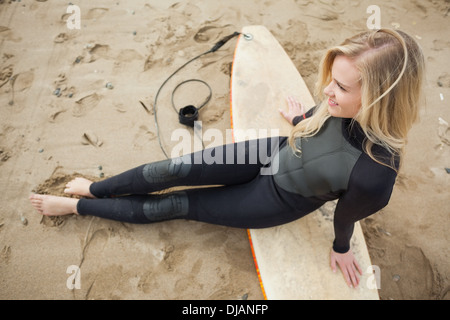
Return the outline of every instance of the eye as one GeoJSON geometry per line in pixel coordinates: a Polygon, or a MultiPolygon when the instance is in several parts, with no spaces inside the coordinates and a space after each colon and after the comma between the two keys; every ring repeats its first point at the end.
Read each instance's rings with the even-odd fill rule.
{"type": "Polygon", "coordinates": [[[336,82],[337,86],[343,91],[345,92],[346,91],[340,84],[336,82]]]}

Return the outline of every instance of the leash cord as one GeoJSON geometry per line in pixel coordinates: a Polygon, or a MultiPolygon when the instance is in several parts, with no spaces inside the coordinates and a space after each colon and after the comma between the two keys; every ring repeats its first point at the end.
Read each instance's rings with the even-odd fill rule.
{"type": "MultiPolygon", "coordinates": [[[[169,157],[166,152],[162,144],[160,135],[160,131],[158,123],[157,112],[157,101],[160,93],[162,89],[170,79],[189,64],[205,55],[215,52],[231,39],[241,34],[240,32],[235,32],[230,35],[225,37],[216,43],[213,48],[191,59],[176,70],[165,80],[159,88],[156,94],[153,107],[154,111],[154,118],[157,135],[159,144],[161,149],[165,156],[169,159],[169,157]]],[[[177,111],[174,105],[173,100],[174,93],[179,86],[187,82],[194,81],[202,82],[209,88],[210,92],[209,96],[199,109],[208,103],[212,95],[212,91],[210,86],[205,82],[201,80],[194,79],[184,81],[177,86],[172,93],[172,105],[175,111],[177,111]]],[[[142,102],[140,103],[145,107],[142,102]]]]}

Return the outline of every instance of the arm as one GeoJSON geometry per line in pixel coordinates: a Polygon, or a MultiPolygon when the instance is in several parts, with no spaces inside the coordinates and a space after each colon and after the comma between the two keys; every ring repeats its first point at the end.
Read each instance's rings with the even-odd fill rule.
{"type": "Polygon", "coordinates": [[[370,157],[363,153],[355,165],[349,180],[347,191],[340,197],[335,211],[334,220],[335,239],[333,243],[333,248],[331,254],[331,267],[334,272],[338,264],[349,286],[357,286],[359,282],[359,277],[358,272],[362,275],[362,271],[350,249],[350,240],[353,233],[354,223],[380,210],[388,204],[395,181],[396,175],[395,171],[390,168],[374,162],[370,157]]]}

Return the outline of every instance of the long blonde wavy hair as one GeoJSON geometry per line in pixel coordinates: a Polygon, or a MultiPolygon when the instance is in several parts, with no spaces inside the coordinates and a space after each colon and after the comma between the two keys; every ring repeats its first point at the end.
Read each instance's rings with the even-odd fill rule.
{"type": "Polygon", "coordinates": [[[335,56],[343,55],[353,60],[361,75],[360,81],[361,89],[361,108],[353,119],[358,122],[367,138],[364,144],[364,150],[374,161],[392,167],[395,171],[394,159],[403,156],[408,132],[414,123],[418,120],[419,108],[422,96],[422,87],[425,65],[424,57],[421,49],[415,40],[404,32],[387,29],[381,29],[364,32],[345,40],[342,44],[332,48],[327,51],[321,61],[315,93],[322,101],[318,106],[313,116],[300,122],[293,130],[289,138],[289,144],[296,150],[295,139],[301,137],[310,137],[318,133],[325,122],[331,116],[328,111],[328,105],[323,92],[325,87],[332,81],[331,71],[335,56]],[[380,145],[389,151],[392,156],[389,165],[375,157],[371,149],[375,144],[380,145]]]}

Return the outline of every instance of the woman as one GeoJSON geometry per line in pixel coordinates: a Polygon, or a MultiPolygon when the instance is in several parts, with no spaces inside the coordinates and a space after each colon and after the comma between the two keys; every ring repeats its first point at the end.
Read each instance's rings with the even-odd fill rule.
{"type": "Polygon", "coordinates": [[[387,205],[401,162],[408,131],[417,119],[424,66],[424,57],[417,43],[406,33],[385,29],[361,33],[328,50],[322,60],[316,90],[323,102],[305,113],[303,106],[292,98],[288,98],[289,111],[280,111],[285,118],[295,126],[290,136],[277,139],[261,139],[212,148],[178,158],[149,163],[104,180],[94,183],[83,178],[77,178],[67,184],[65,193],[86,197],[81,199],[43,195],[31,195],[30,200],[37,211],[45,215],[77,214],[90,215],[132,223],[148,223],[172,219],[188,219],[241,228],[261,228],[279,225],[298,219],[315,210],[328,201],[338,199],[334,220],[335,239],[331,251],[331,266],[334,272],[339,265],[349,286],[357,286],[362,272],[350,248],[350,240],[355,222],[376,212],[387,205]],[[150,193],[177,186],[201,186],[222,185],[215,187],[191,189],[159,195],[150,193]],[[205,153],[223,156],[223,162],[210,164],[195,159],[202,159],[205,153]],[[272,175],[261,174],[261,169],[277,165],[272,175]],[[253,162],[249,156],[256,153],[268,155],[253,162]],[[246,157],[244,163],[237,158],[242,156],[246,157]]]}

